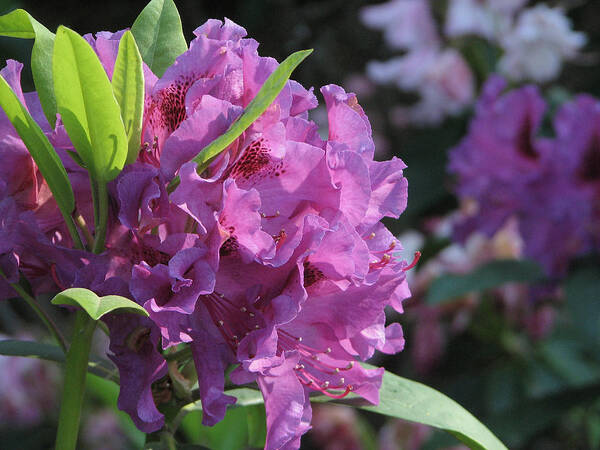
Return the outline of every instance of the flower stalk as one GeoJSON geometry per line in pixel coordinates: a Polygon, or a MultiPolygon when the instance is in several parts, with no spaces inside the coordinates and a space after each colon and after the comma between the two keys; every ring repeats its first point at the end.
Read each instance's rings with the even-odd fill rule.
{"type": "MultiPolygon", "coordinates": [[[[47,328],[63,351],[67,352],[67,347],[65,339],[55,323],[53,321],[41,308],[34,297],[29,294],[19,283],[10,283],[11,287],[21,296],[34,311],[47,328]]],[[[0,276],[6,279],[5,275],[0,269],[0,276]]]]}
{"type": "Polygon", "coordinates": [[[96,322],[84,311],[79,310],[76,314],[76,318],[70,347],[67,353],[64,384],[61,400],[61,407],[55,449],[72,450],[76,448],[81,412],[85,388],[86,375],[91,344],[96,322]]]}
{"type": "Polygon", "coordinates": [[[108,194],[107,187],[105,182],[99,182],[97,185],[97,195],[95,199],[98,205],[97,209],[98,213],[96,223],[97,221],[97,227],[95,231],[95,238],[93,252],[97,254],[101,253],[104,249],[108,219],[108,194]]]}

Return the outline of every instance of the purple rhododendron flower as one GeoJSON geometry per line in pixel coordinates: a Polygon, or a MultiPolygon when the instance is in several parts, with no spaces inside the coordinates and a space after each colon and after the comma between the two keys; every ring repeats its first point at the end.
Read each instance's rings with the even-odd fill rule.
{"type": "Polygon", "coordinates": [[[551,275],[560,276],[564,274],[571,259],[598,247],[600,235],[598,224],[600,209],[600,102],[588,96],[580,96],[562,106],[554,118],[555,138],[539,137],[539,130],[547,106],[535,87],[529,86],[503,93],[506,84],[500,77],[492,77],[486,84],[467,136],[450,153],[449,171],[457,176],[456,192],[463,200],[476,202],[477,206],[462,222],[458,237],[465,238],[472,230],[479,230],[491,236],[511,218],[516,218],[524,244],[524,255],[540,262],[551,275]]]}
{"type": "MultiPolygon", "coordinates": [[[[30,192],[34,164],[6,118],[2,123],[15,145],[0,141],[0,152],[25,160],[24,173],[0,174],[0,209],[7,212],[0,223],[2,269],[10,276],[19,272],[42,279],[34,285],[51,292],[71,286],[85,287],[101,295],[116,294],[131,298],[148,310],[149,318],[109,315],[105,319],[111,333],[110,356],[120,371],[121,391],[118,404],[144,432],[153,432],[165,424],[159,406],[170,399],[164,350],[179,344],[189,344],[197,371],[204,425],[219,423],[235,399],[224,392],[226,368],[238,365],[229,377],[237,385],[255,381],[264,395],[268,425],[266,448],[299,448],[301,436],[310,428],[311,410],[309,396],[312,391],[340,399],[351,392],[377,404],[383,369],[365,370],[358,362],[372,356],[376,349],[390,354],[402,350],[405,341],[399,323],[386,325],[386,306],[402,312],[402,300],[410,295],[404,272],[413,266],[395,256],[401,244],[380,222],[384,217],[398,218],[407,205],[407,184],[402,160],[375,161],[370,122],[355,96],[332,84],[321,89],[328,113],[329,137],[321,139],[316,124],[309,119],[309,111],[318,105],[315,94],[290,80],[267,111],[201,173],[191,159],[235,121],[279,64],[273,59],[259,56],[256,41],[246,38],[246,30],[228,20],[210,20],[196,30],[190,46],[158,80],[145,65],[145,108],[139,158],[108,185],[111,204],[106,250],[101,256],[73,249],[60,220],[50,221],[58,208],[43,210],[32,206],[40,191],[30,192]],[[11,234],[15,223],[27,219],[28,223],[22,236],[11,234]],[[176,175],[181,181],[172,193],[166,188],[176,175]]],[[[89,224],[94,222],[87,173],[71,161],[68,151],[74,150],[59,120],[53,131],[36,108],[32,107],[63,161],[74,187],[78,210],[89,224]]],[[[122,31],[86,36],[111,78],[122,31]]],[[[2,73],[20,93],[14,62],[2,73]]]]}

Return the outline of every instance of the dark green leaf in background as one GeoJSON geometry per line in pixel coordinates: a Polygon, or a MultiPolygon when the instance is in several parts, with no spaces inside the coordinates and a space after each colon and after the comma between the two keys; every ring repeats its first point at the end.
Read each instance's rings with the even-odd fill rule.
{"type": "Polygon", "coordinates": [[[589,267],[576,271],[566,280],[565,291],[567,302],[567,308],[570,314],[575,329],[588,339],[591,345],[597,348],[600,343],[600,269],[589,267]]]}
{"type": "Polygon", "coordinates": [[[523,260],[496,260],[478,267],[471,273],[462,275],[450,274],[444,275],[436,279],[431,285],[428,291],[426,301],[429,304],[439,304],[473,292],[480,291],[502,286],[504,284],[511,282],[534,282],[543,279],[543,272],[539,265],[531,261],[523,260]]]}
{"type": "MultiPolygon", "coordinates": [[[[5,340],[0,340],[0,355],[8,356],[38,358],[44,360],[64,363],[65,359],[65,353],[61,348],[55,345],[31,341],[26,341],[7,339],[5,340]]],[[[88,364],[88,371],[93,374],[104,379],[108,382],[109,380],[113,385],[118,382],[118,374],[115,367],[110,361],[99,359],[91,359],[88,364]]]]}
{"type": "Polygon", "coordinates": [[[187,50],[187,44],[183,34],[181,20],[175,4],[172,0],[152,0],[142,11],[136,19],[131,29],[139,48],[143,60],[158,77],[162,76],[167,68],[172,65],[176,58],[178,56],[187,50]]]}

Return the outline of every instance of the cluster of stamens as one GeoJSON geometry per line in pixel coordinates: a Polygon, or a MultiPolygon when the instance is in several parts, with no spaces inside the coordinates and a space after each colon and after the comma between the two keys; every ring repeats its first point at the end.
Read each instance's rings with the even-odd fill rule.
{"type": "Polygon", "coordinates": [[[285,229],[282,228],[277,235],[271,235],[274,240],[277,249],[279,249],[283,244],[284,243],[287,236],[285,229]]]}
{"type": "Polygon", "coordinates": [[[241,339],[249,335],[252,331],[260,329],[264,326],[258,319],[255,312],[252,311],[250,307],[236,305],[223,294],[214,293],[200,297],[207,309],[213,321],[230,347],[235,353],[241,339]]]}
{"type": "MultiPolygon", "coordinates": [[[[392,253],[396,245],[396,241],[395,240],[390,243],[387,249],[378,251],[373,251],[370,253],[374,256],[381,255],[378,260],[369,264],[370,269],[379,269],[385,267],[388,263],[393,262],[397,260],[392,253]]],[[[370,234],[374,236],[374,233],[370,234]]]]}
{"type": "MultiPolygon", "coordinates": [[[[390,244],[385,250],[371,251],[371,254],[379,259],[369,264],[369,268],[373,270],[380,269],[384,267],[391,262],[397,262],[398,258],[394,256],[392,252],[396,246],[397,241],[393,240],[390,244]]],[[[402,269],[404,271],[408,271],[416,266],[421,256],[421,252],[415,251],[413,261],[407,266],[402,269]]],[[[375,235],[374,231],[367,236],[362,239],[369,240],[374,239],[376,235],[375,235]]]]}
{"type": "Polygon", "coordinates": [[[278,210],[272,215],[267,215],[263,212],[260,213],[261,217],[266,219],[270,219],[279,217],[280,215],[280,211],[278,210]]]}
{"type": "Polygon", "coordinates": [[[346,367],[339,367],[328,363],[322,359],[322,355],[326,357],[332,352],[332,348],[328,348],[323,351],[313,348],[303,343],[302,337],[296,337],[279,328],[278,333],[278,343],[280,350],[286,351],[296,350],[300,355],[300,359],[295,368],[296,375],[301,383],[306,386],[332,398],[342,398],[348,395],[355,388],[351,385],[347,384],[344,377],[338,377],[338,384],[332,384],[331,381],[319,379],[319,375],[332,377],[339,376],[340,372],[351,370],[354,366],[354,362],[350,361],[346,367]],[[343,389],[343,393],[338,393],[330,392],[330,390],[338,391],[343,389]]]}
{"type": "Polygon", "coordinates": [[[158,136],[155,135],[152,144],[148,142],[144,142],[141,147],[139,154],[139,161],[150,164],[159,168],[160,164],[160,155],[158,141],[158,136]]]}

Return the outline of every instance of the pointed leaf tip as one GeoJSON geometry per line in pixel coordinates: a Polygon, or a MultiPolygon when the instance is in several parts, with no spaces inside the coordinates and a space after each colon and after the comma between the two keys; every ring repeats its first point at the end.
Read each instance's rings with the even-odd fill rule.
{"type": "Polygon", "coordinates": [[[57,294],[50,302],[55,305],[65,305],[82,307],[93,320],[98,320],[108,313],[133,313],[148,317],[147,311],[141,306],[127,298],[115,295],[110,295],[102,297],[97,296],[94,292],[83,288],[71,288],[57,294]]]}

